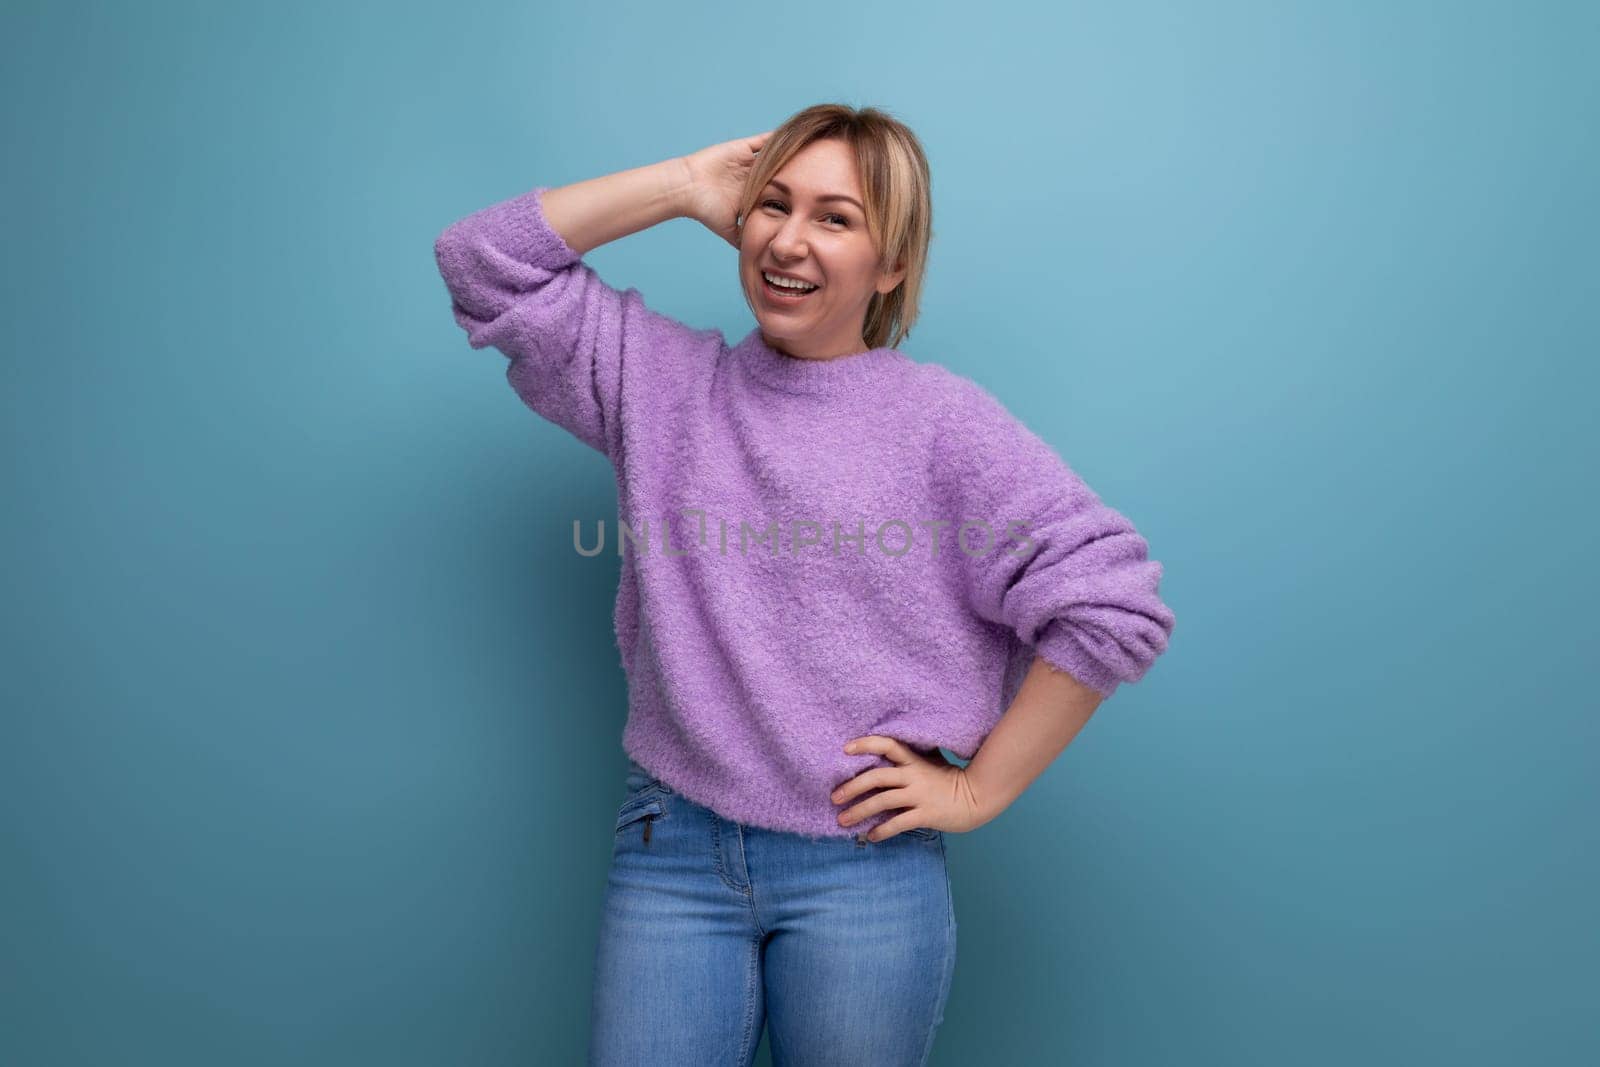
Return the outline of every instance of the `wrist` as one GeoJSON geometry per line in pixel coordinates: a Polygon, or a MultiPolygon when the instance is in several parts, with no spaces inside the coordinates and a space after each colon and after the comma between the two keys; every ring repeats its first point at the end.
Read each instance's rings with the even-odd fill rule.
{"type": "Polygon", "coordinates": [[[970,763],[962,770],[963,783],[973,809],[982,823],[991,821],[1004,811],[1015,798],[1002,788],[985,778],[981,769],[970,763]]]}
{"type": "Polygon", "coordinates": [[[686,157],[681,156],[662,161],[663,186],[674,217],[693,218],[693,199],[694,181],[693,174],[686,157]]]}

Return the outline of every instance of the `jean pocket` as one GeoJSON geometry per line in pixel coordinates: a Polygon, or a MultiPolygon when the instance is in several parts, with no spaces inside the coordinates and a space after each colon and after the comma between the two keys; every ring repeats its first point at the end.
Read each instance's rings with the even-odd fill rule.
{"type": "Polygon", "coordinates": [[[650,819],[658,819],[666,816],[666,808],[660,795],[646,794],[631,797],[622,804],[618,811],[616,819],[616,833],[620,835],[627,828],[643,820],[650,819]]]}
{"type": "Polygon", "coordinates": [[[914,827],[903,832],[914,837],[919,837],[931,840],[937,840],[942,832],[936,828],[924,827],[914,827]]]}

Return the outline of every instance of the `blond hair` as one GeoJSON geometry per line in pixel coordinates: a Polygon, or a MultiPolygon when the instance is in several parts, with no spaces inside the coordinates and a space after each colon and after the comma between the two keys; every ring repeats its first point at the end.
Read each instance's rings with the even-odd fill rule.
{"type": "Polygon", "coordinates": [[[896,347],[907,337],[918,315],[920,294],[932,235],[930,173],[920,141],[907,126],[883,110],[874,107],[854,108],[839,103],[815,104],[794,114],[773,130],[757,154],[735,217],[740,228],[766,185],[793,156],[813,142],[836,137],[852,149],[863,191],[867,228],[879,254],[880,269],[888,271],[903,265],[907,274],[889,294],[873,293],[863,322],[863,339],[869,348],[896,347]]]}

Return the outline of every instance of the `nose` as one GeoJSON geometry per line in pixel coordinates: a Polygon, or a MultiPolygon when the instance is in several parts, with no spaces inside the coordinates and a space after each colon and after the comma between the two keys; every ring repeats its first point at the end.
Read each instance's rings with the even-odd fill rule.
{"type": "Polygon", "coordinates": [[[769,245],[778,259],[791,262],[805,258],[806,250],[802,232],[803,222],[792,215],[773,237],[769,245]]]}

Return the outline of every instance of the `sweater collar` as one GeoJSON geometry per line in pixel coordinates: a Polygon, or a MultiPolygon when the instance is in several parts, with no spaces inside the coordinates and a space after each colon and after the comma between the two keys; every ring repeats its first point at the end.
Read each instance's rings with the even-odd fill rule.
{"type": "Polygon", "coordinates": [[[910,359],[894,348],[881,347],[850,355],[825,359],[812,359],[792,356],[774,349],[764,342],[758,326],[734,347],[734,354],[750,375],[767,385],[784,392],[819,396],[840,395],[851,393],[874,381],[881,381],[910,359]]]}

